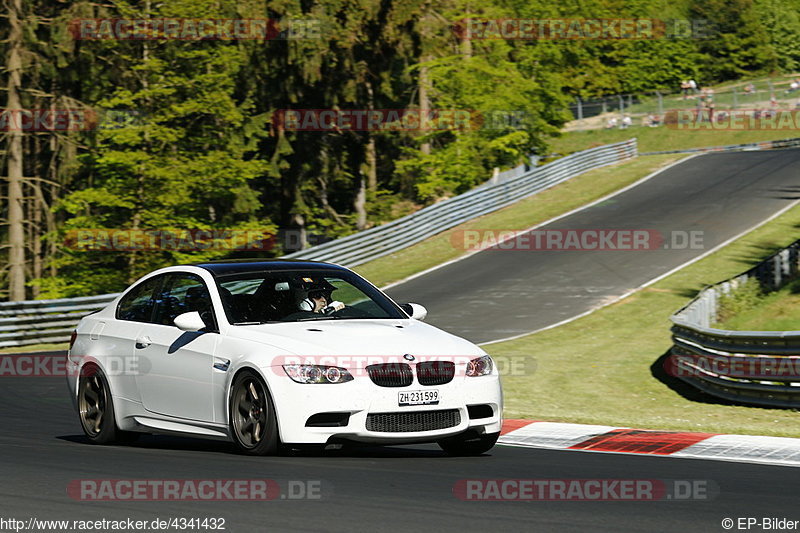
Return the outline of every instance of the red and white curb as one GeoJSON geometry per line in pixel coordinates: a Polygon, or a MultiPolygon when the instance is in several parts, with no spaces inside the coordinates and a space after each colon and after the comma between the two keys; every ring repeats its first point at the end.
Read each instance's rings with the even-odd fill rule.
{"type": "Polygon", "coordinates": [[[504,421],[499,444],[526,447],[616,453],[626,453],[780,465],[789,466],[800,466],[800,439],[796,438],[646,430],[597,425],[585,425],[510,419],[504,421]]]}

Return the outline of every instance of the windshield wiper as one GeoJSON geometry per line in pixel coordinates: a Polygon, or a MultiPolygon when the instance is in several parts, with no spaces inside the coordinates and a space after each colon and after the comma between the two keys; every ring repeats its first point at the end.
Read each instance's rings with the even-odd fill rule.
{"type": "Polygon", "coordinates": [[[294,320],[297,322],[310,321],[323,320],[332,319],[337,320],[335,319],[340,319],[343,317],[340,317],[332,315],[322,315],[318,316],[301,318],[294,320]]]}
{"type": "Polygon", "coordinates": [[[301,318],[296,320],[297,322],[306,321],[311,321],[329,319],[341,320],[356,319],[374,319],[377,317],[371,316],[352,316],[330,315],[324,315],[317,317],[311,317],[301,318]]]}

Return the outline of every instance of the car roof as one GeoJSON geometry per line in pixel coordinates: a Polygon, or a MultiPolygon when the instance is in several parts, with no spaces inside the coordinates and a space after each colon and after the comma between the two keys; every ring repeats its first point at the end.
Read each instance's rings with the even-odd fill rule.
{"type": "Polygon", "coordinates": [[[206,270],[216,277],[254,272],[277,271],[299,270],[310,269],[322,269],[348,272],[347,268],[337,265],[323,262],[315,261],[288,259],[277,259],[273,260],[257,259],[236,259],[232,260],[225,260],[196,263],[192,265],[206,270]]]}

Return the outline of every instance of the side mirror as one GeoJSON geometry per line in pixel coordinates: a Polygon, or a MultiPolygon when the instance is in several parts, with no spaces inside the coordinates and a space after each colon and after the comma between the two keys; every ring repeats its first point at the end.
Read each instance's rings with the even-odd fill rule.
{"type": "Polygon", "coordinates": [[[174,320],[174,325],[184,331],[192,332],[199,331],[205,328],[206,326],[198,311],[192,311],[194,312],[189,312],[178,315],[174,320]]]}
{"type": "Polygon", "coordinates": [[[419,304],[413,303],[407,303],[400,306],[411,318],[422,321],[426,318],[427,314],[427,309],[423,306],[419,304]]]}

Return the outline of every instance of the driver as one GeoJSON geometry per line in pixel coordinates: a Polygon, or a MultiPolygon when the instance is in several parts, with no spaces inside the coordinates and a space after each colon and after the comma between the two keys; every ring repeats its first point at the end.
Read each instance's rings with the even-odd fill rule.
{"type": "MultiPolygon", "coordinates": [[[[332,300],[332,292],[337,289],[326,280],[312,281],[307,289],[306,296],[298,305],[300,310],[309,312],[318,313],[329,314],[344,308],[344,303],[332,300]]],[[[305,282],[309,278],[304,278],[305,282]]]]}

